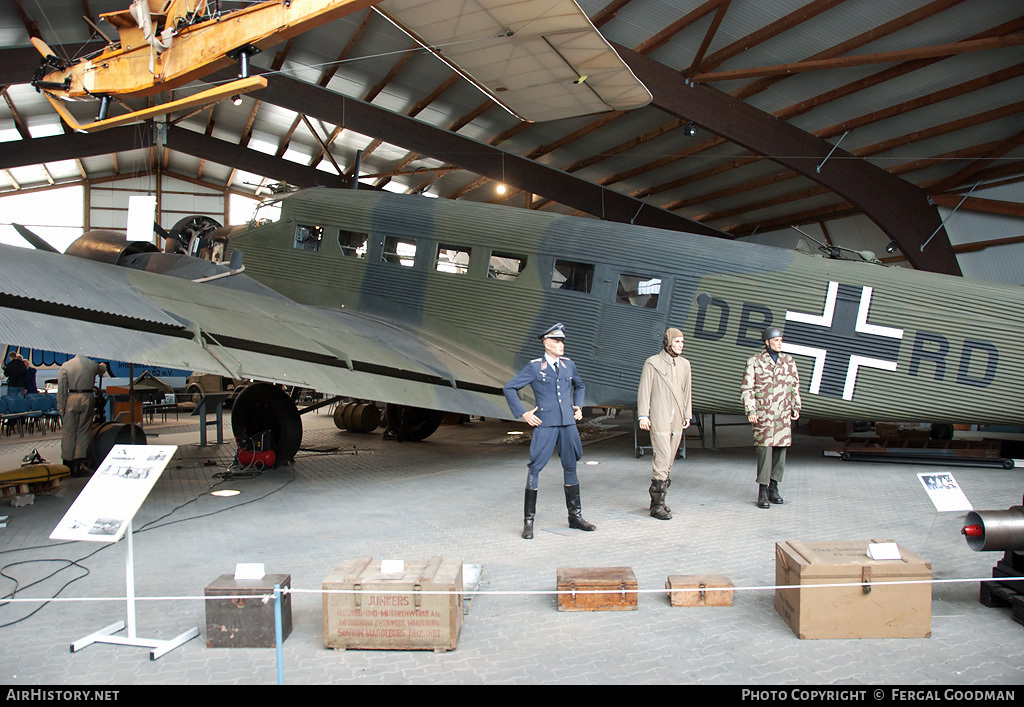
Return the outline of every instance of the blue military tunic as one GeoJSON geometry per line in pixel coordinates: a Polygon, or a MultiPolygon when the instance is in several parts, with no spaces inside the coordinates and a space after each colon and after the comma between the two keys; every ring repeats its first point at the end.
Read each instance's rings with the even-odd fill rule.
{"type": "Polygon", "coordinates": [[[554,448],[557,443],[563,467],[564,483],[571,486],[579,483],[576,474],[576,462],[582,457],[582,447],[574,416],[574,406],[582,408],[585,392],[585,386],[571,358],[559,357],[557,370],[543,357],[531,361],[510,381],[504,386],[503,391],[513,414],[519,418],[527,411],[516,393],[526,386],[531,385],[537,406],[535,413],[542,421],[533,431],[527,488],[537,489],[539,474],[549,460],[554,448]]]}

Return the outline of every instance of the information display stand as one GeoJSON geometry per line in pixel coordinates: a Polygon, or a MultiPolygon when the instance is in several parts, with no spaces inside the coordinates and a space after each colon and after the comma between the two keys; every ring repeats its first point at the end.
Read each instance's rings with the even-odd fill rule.
{"type": "Polygon", "coordinates": [[[151,648],[150,657],[153,661],[199,634],[197,626],[170,640],[140,638],[136,632],[134,566],[132,520],[177,449],[175,445],[115,445],[50,536],[50,539],[115,543],[127,534],[126,581],[126,599],[127,621],[118,621],[71,644],[71,651],[76,652],[94,643],[106,643],[151,648]],[[112,635],[128,628],[125,636],[112,635]]]}

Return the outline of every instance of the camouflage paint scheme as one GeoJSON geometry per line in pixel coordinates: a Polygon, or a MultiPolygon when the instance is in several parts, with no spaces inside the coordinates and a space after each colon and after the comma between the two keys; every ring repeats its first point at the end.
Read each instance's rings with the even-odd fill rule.
{"type": "Polygon", "coordinates": [[[766,350],[748,359],[743,376],[740,395],[746,416],[757,415],[757,422],[751,425],[755,446],[786,447],[792,444],[791,430],[795,412],[799,414],[801,407],[799,372],[795,361],[789,354],[780,353],[776,363],[766,350]]]}
{"type": "Polygon", "coordinates": [[[1024,292],[1019,288],[860,262],[830,260],[766,246],[507,207],[370,191],[311,189],[281,197],[281,215],[269,222],[231,229],[229,250],[242,249],[247,275],[285,296],[267,297],[46,253],[5,248],[0,255],[0,337],[34,346],[194,370],[299,385],[360,398],[505,418],[510,416],[499,388],[541,350],[536,335],[558,320],[567,326],[566,352],[587,382],[586,405],[633,407],[643,360],[658,351],[667,326],[683,329],[693,373],[693,407],[696,412],[742,413],[735,386],[750,355],[762,348],[758,333],[770,324],[785,329],[785,348],[801,367],[803,417],[1018,424],[1024,422],[1017,389],[1024,348],[1015,328],[1024,317],[1024,292]],[[556,259],[592,265],[590,292],[554,288],[551,281],[556,259]],[[621,275],[661,282],[656,307],[638,306],[616,296],[621,275]],[[511,282],[487,276],[492,252],[524,259],[525,269],[511,282]],[[387,237],[418,242],[411,268],[381,259],[387,237]],[[464,273],[440,272],[436,267],[438,245],[470,251],[464,273]],[[343,255],[339,242],[341,231],[367,234],[366,256],[343,255]],[[319,251],[295,247],[297,226],[320,229],[319,251]],[[80,285],[72,294],[33,281],[41,271],[80,285]],[[120,313],[116,321],[81,312],[103,306],[120,313]]]}

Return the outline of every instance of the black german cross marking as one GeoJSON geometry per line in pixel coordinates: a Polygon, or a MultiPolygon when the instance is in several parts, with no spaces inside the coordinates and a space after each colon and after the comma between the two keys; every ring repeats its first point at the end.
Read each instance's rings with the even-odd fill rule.
{"type": "Polygon", "coordinates": [[[815,359],[808,392],[849,400],[853,399],[858,368],[865,367],[895,371],[904,329],[872,325],[868,322],[873,288],[829,282],[822,314],[815,314],[787,311],[783,350],[790,353],[809,356],[815,359]]]}

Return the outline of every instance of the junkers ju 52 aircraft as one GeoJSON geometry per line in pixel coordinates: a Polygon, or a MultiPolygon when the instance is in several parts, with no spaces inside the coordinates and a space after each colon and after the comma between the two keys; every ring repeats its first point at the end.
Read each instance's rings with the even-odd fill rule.
{"type": "MultiPolygon", "coordinates": [[[[262,206],[248,225],[208,231],[206,243],[225,243],[230,267],[182,255],[161,254],[152,244],[128,242],[119,233],[89,232],[62,254],[0,246],[0,340],[18,340],[27,345],[303,387],[391,404],[408,413],[410,437],[424,437],[436,428],[439,410],[507,419],[501,387],[526,361],[538,355],[537,334],[555,321],[566,323],[569,353],[587,382],[585,405],[633,407],[642,363],[658,346],[667,326],[683,328],[694,375],[694,410],[741,413],[738,388],[746,358],[762,346],[758,333],[769,324],[781,326],[802,373],[804,416],[810,418],[1019,424],[1024,421],[1018,391],[1024,344],[1016,329],[1024,314],[1024,293],[1018,288],[860,262],[833,260],[766,246],[507,207],[370,191],[311,189],[280,196],[262,206]]],[[[277,386],[256,384],[236,401],[232,420],[236,434],[271,429],[279,460],[292,458],[301,437],[301,421],[293,403],[277,386]]]]}

